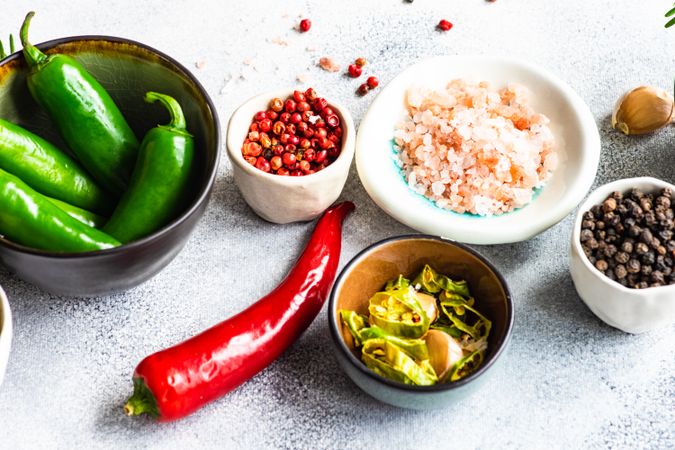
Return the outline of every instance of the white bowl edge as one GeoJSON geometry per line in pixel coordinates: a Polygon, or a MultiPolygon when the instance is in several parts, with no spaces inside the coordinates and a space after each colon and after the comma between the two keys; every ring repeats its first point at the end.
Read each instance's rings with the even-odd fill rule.
{"type": "Polygon", "coordinates": [[[2,385],[8,361],[11,346],[13,330],[12,321],[12,317],[10,307],[7,296],[0,286],[0,385],[2,385]]]}
{"type": "MultiPolygon", "coordinates": [[[[371,197],[385,212],[405,224],[424,233],[432,234],[471,244],[495,244],[522,241],[540,233],[561,220],[578,205],[590,188],[595,178],[600,155],[600,137],[591,111],[579,96],[567,85],[549,72],[532,64],[512,58],[481,56],[441,56],[419,62],[403,71],[386,86],[372,103],[361,124],[357,138],[356,163],[362,183],[371,197]],[[391,102],[391,97],[397,99],[403,84],[416,73],[431,65],[463,64],[471,72],[471,65],[502,65],[514,71],[518,70],[545,81],[541,86],[542,90],[553,88],[566,100],[576,117],[579,127],[574,129],[583,144],[579,152],[583,160],[579,162],[581,169],[570,186],[563,186],[565,192],[560,201],[556,201],[546,214],[538,214],[530,220],[511,221],[509,216],[514,216],[536,205],[538,198],[526,207],[506,215],[467,219],[436,207],[428,208],[419,207],[419,201],[409,201],[418,194],[411,191],[403,181],[406,192],[398,186],[378,182],[381,177],[380,173],[375,174],[367,165],[375,158],[368,154],[373,146],[370,142],[374,139],[367,133],[372,123],[383,121],[375,113],[391,102]],[[395,90],[391,95],[388,90],[391,85],[395,90]]],[[[490,78],[477,75],[455,75],[443,75],[446,82],[454,78],[490,78]]],[[[525,85],[535,94],[534,100],[537,96],[534,87],[525,85]]],[[[389,136],[393,138],[393,127],[389,136]]],[[[405,110],[401,104],[401,114],[405,110]]]]}

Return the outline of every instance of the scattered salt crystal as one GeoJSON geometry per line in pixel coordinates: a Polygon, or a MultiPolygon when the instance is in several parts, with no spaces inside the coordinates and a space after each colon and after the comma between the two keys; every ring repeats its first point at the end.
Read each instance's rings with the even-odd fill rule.
{"type": "Polygon", "coordinates": [[[337,72],[340,70],[340,66],[331,58],[327,57],[322,57],[319,61],[319,66],[324,70],[330,72],[337,72]]]}
{"type": "Polygon", "coordinates": [[[204,68],[206,65],[206,61],[202,59],[195,61],[195,67],[200,70],[204,68]]]}
{"type": "Polygon", "coordinates": [[[271,43],[281,46],[288,46],[288,41],[280,37],[275,37],[270,40],[271,43]]]}

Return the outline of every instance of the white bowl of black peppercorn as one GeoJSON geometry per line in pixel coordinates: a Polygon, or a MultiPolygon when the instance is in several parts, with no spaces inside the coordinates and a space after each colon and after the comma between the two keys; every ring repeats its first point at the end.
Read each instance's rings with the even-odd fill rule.
{"type": "Polygon", "coordinates": [[[675,185],[650,177],[642,177],[619,180],[602,186],[593,191],[579,208],[572,233],[570,264],[571,275],[578,294],[595,315],[608,324],[629,333],[642,333],[675,323],[675,227],[673,219],[675,212],[675,185]]]}

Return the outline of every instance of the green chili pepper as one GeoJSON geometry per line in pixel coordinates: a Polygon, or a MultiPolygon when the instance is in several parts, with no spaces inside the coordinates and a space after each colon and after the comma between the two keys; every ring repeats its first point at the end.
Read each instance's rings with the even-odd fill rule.
{"type": "Polygon", "coordinates": [[[354,340],[355,347],[361,346],[361,340],[360,331],[368,326],[368,319],[365,317],[353,311],[342,310],[339,312],[342,321],[345,325],[349,331],[354,340]]]}
{"type": "Polygon", "coordinates": [[[9,36],[9,53],[6,53],[2,41],[0,41],[0,60],[1,60],[14,53],[15,49],[14,37],[11,33],[9,36]]]}
{"type": "Polygon", "coordinates": [[[108,219],[107,218],[83,209],[53,198],[45,197],[46,198],[70,216],[91,227],[98,228],[102,227],[108,219]]]}
{"type": "Polygon", "coordinates": [[[412,284],[414,286],[421,286],[422,290],[432,294],[438,293],[442,290],[468,297],[470,296],[469,290],[467,282],[463,280],[456,282],[444,275],[439,274],[432,268],[428,265],[425,265],[422,271],[414,280],[412,284]]]}
{"type": "Polygon", "coordinates": [[[418,360],[422,360],[429,359],[429,355],[428,348],[425,341],[421,339],[410,339],[402,338],[387,332],[383,329],[376,326],[361,329],[359,333],[359,339],[363,342],[372,339],[382,339],[386,340],[400,348],[412,357],[418,360]]]}
{"type": "Polygon", "coordinates": [[[488,337],[491,327],[491,321],[481,314],[475,309],[464,302],[455,300],[456,301],[445,301],[441,302],[441,308],[445,315],[453,324],[457,328],[470,335],[473,339],[477,340],[488,337]],[[467,314],[468,311],[473,314],[467,314]]]}
{"type": "Polygon", "coordinates": [[[18,178],[0,169],[0,233],[13,242],[38,249],[60,252],[80,252],[110,248],[120,245],[118,241],[101,231],[88,226],[73,218],[63,211],[49,200],[31,188],[18,178]]]}
{"type": "Polygon", "coordinates": [[[369,301],[370,322],[389,332],[389,333],[408,338],[419,338],[429,329],[429,319],[413,292],[410,288],[407,289],[401,289],[385,291],[376,293],[369,301]]]}
{"type": "Polygon", "coordinates": [[[171,120],[169,124],[155,127],[147,133],[141,145],[138,161],[133,173],[129,188],[124,194],[110,220],[103,228],[106,232],[125,243],[141,238],[159,229],[173,219],[184,206],[188,193],[187,188],[192,169],[194,152],[193,136],[186,130],[186,122],[180,106],[176,100],[169,96],[148,91],[144,100],[149,103],[158,101],[170,112],[171,120]]]}
{"type": "Polygon", "coordinates": [[[114,202],[106,192],[102,190],[81,166],[72,158],[44,139],[10,122],[0,119],[0,168],[16,176],[41,194],[58,199],[74,206],[104,214],[110,214],[114,207],[114,202]]]}
{"type": "Polygon", "coordinates": [[[398,347],[385,339],[371,339],[364,342],[362,352],[362,359],[366,366],[375,372],[385,377],[405,384],[426,385],[432,385],[438,382],[438,379],[428,360],[417,362],[398,347]]]}
{"type": "Polygon", "coordinates": [[[28,42],[28,29],[35,12],[30,12],[23,23],[20,34],[24,56],[29,68],[27,79],[28,87],[35,100],[44,108],[55,123],[66,143],[81,163],[102,186],[113,194],[120,195],[125,191],[137,157],[138,141],[122,114],[108,93],[92,75],[78,62],[69,56],[58,54],[48,56],[28,42]]]}
{"type": "Polygon", "coordinates": [[[484,350],[477,350],[458,361],[450,374],[449,381],[456,381],[467,376],[479,367],[482,363],[484,359],[484,350]]]}

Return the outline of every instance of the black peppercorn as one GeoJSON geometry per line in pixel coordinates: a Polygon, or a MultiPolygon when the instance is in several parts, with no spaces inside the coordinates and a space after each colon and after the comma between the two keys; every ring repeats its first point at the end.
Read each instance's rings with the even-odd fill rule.
{"type": "Polygon", "coordinates": [[[602,213],[603,213],[601,205],[595,205],[590,210],[596,219],[599,219],[601,216],[602,218],[602,213]]]}
{"type": "Polygon", "coordinates": [[[617,252],[618,251],[616,246],[612,244],[606,244],[606,246],[603,252],[604,256],[608,258],[612,258],[617,252]]]}
{"type": "Polygon", "coordinates": [[[595,205],[583,214],[580,233],[582,248],[590,263],[610,279],[630,288],[643,288],[675,283],[675,210],[673,206],[675,200],[670,190],[663,190],[657,193],[645,193],[638,189],[634,189],[624,196],[617,191],[608,196],[601,204],[595,205]]]}
{"type": "Polygon", "coordinates": [[[653,236],[650,230],[645,228],[646,229],[643,229],[640,235],[640,240],[646,244],[651,244],[653,236]]]}
{"type": "Polygon", "coordinates": [[[640,199],[640,207],[641,207],[643,211],[647,212],[652,210],[652,202],[647,198],[642,197],[644,198],[640,199]]]}
{"type": "Polygon", "coordinates": [[[655,254],[654,252],[650,250],[644,254],[643,254],[641,258],[641,262],[642,264],[653,265],[656,259],[655,254]]]}
{"type": "Polygon", "coordinates": [[[600,259],[595,262],[595,267],[599,270],[603,272],[604,272],[608,269],[608,265],[606,260],[602,259],[600,259]]]}
{"type": "Polygon", "coordinates": [[[618,279],[622,279],[626,277],[627,275],[627,271],[625,266],[621,264],[618,264],[614,269],[614,273],[617,278],[618,279]]]}
{"type": "Polygon", "coordinates": [[[593,232],[589,230],[582,230],[580,234],[580,240],[582,243],[588,241],[588,240],[593,238],[593,232]]]}
{"type": "Polygon", "coordinates": [[[655,271],[651,273],[650,280],[654,283],[663,283],[665,282],[664,277],[662,272],[658,271],[655,271]]]}
{"type": "Polygon", "coordinates": [[[582,221],[582,229],[594,230],[595,228],[595,222],[594,222],[590,220],[586,220],[582,221]]]}
{"type": "Polygon", "coordinates": [[[644,243],[642,242],[640,242],[635,245],[635,250],[636,254],[641,255],[643,255],[649,251],[649,247],[644,243]]]}
{"type": "Polygon", "coordinates": [[[641,268],[641,273],[642,275],[647,276],[651,275],[651,274],[653,270],[651,265],[642,265],[641,268]]]}
{"type": "Polygon", "coordinates": [[[635,188],[630,191],[630,198],[635,201],[639,201],[643,196],[644,198],[644,193],[638,189],[636,188],[635,188]]]}
{"type": "Polygon", "coordinates": [[[619,252],[615,255],[614,259],[620,264],[624,264],[628,262],[630,258],[629,254],[625,252],[619,252]]]}
{"type": "Polygon", "coordinates": [[[636,259],[630,259],[626,265],[626,268],[629,273],[633,273],[634,274],[640,272],[641,268],[641,266],[640,262],[636,259]]]}

